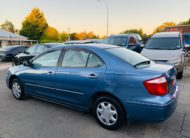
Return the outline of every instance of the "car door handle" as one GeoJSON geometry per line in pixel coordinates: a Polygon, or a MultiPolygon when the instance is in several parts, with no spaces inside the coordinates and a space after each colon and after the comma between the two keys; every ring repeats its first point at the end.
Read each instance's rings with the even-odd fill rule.
{"type": "Polygon", "coordinates": [[[94,74],[90,74],[88,77],[88,78],[95,79],[98,77],[94,74]]]}
{"type": "Polygon", "coordinates": [[[54,74],[52,73],[54,72],[50,71],[48,73],[49,76],[52,76],[54,74]]]}

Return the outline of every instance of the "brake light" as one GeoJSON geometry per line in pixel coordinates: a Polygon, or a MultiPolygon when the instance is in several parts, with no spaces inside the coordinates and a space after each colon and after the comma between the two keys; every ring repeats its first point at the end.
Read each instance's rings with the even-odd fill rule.
{"type": "Polygon", "coordinates": [[[166,79],[163,75],[162,77],[157,78],[145,81],[144,84],[145,87],[149,93],[153,95],[162,96],[168,93],[168,84],[166,79]]]}

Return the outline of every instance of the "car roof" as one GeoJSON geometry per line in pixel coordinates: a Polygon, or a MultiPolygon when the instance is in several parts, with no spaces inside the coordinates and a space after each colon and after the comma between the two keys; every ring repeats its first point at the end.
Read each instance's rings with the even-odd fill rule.
{"type": "Polygon", "coordinates": [[[180,32],[162,32],[154,34],[152,38],[159,38],[170,37],[175,38],[180,36],[180,32]]]}
{"type": "Polygon", "coordinates": [[[112,45],[104,44],[76,44],[74,45],[67,44],[59,46],[58,46],[54,48],[51,49],[59,49],[67,47],[72,48],[83,48],[91,50],[94,49],[103,49],[101,50],[107,49],[116,48],[120,48],[122,47],[112,45]]]}
{"type": "Polygon", "coordinates": [[[85,40],[77,40],[67,41],[63,44],[84,44],[94,42],[98,42],[102,40],[96,39],[87,39],[85,40]]]}
{"type": "Polygon", "coordinates": [[[138,35],[140,34],[130,33],[129,33],[127,34],[116,34],[108,36],[110,37],[126,37],[138,35]]]}
{"type": "Polygon", "coordinates": [[[63,43],[42,43],[33,45],[34,46],[44,46],[51,47],[63,45],[63,43]]]}

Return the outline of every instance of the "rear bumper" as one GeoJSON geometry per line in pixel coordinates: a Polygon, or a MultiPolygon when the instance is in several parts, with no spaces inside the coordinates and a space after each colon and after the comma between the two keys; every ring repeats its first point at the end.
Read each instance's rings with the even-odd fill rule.
{"type": "Polygon", "coordinates": [[[177,106],[178,101],[179,89],[177,86],[176,91],[170,98],[166,98],[167,100],[163,101],[165,102],[161,104],[159,100],[156,104],[156,100],[154,103],[142,102],[137,102],[127,101],[125,102],[125,106],[127,113],[127,117],[129,121],[143,121],[154,122],[158,122],[163,121],[170,117],[171,115],[175,110],[177,106]]]}

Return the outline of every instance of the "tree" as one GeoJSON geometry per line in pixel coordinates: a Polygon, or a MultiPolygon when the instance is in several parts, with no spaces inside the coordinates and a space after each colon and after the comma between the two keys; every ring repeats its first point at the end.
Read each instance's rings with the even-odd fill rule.
{"type": "Polygon", "coordinates": [[[67,33],[63,32],[59,34],[59,40],[63,42],[67,41],[69,39],[69,35],[67,33]]]}
{"type": "Polygon", "coordinates": [[[51,27],[48,27],[43,33],[41,37],[40,41],[48,41],[46,40],[51,41],[58,41],[58,37],[59,33],[58,32],[55,28],[51,27]]]}
{"type": "Polygon", "coordinates": [[[132,29],[126,30],[123,32],[121,33],[123,34],[134,33],[138,34],[142,36],[143,35],[143,31],[140,27],[140,29],[132,29]]]}
{"type": "Polygon", "coordinates": [[[6,31],[14,33],[15,32],[15,28],[12,22],[7,20],[1,25],[1,29],[5,30],[6,31]]]}
{"type": "Polygon", "coordinates": [[[164,32],[166,27],[169,27],[176,26],[176,23],[172,22],[166,22],[156,28],[153,33],[154,34],[158,32],[164,32]]]}
{"type": "Polygon", "coordinates": [[[186,21],[180,22],[179,25],[190,25],[190,18],[186,21]]]}
{"type": "Polygon", "coordinates": [[[40,40],[41,37],[45,30],[47,29],[48,25],[45,18],[43,13],[38,8],[34,8],[31,12],[25,19],[22,23],[22,29],[20,30],[20,34],[29,38],[30,39],[36,40],[40,40]]]}
{"type": "Polygon", "coordinates": [[[70,39],[73,40],[79,40],[78,36],[77,35],[79,34],[75,33],[71,33],[70,35],[70,39]]]}

